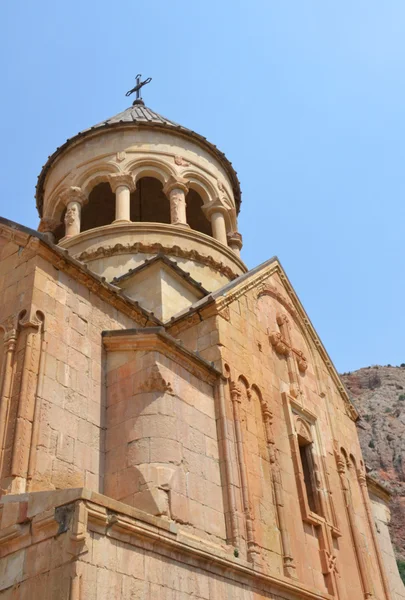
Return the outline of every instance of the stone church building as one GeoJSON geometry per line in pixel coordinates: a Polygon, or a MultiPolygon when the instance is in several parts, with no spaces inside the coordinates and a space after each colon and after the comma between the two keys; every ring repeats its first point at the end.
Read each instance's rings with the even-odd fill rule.
{"type": "Polygon", "coordinates": [[[405,597],[396,567],[388,530],[387,492],[367,477],[356,431],[357,414],[328,355],[276,256],[249,271],[241,258],[242,237],[237,228],[242,195],[236,173],[225,155],[204,137],[151,111],[139,97],[129,109],[72,137],[51,155],[39,176],[36,195],[40,221],[38,232],[1,218],[0,227],[0,600],[397,600],[405,597]]]}

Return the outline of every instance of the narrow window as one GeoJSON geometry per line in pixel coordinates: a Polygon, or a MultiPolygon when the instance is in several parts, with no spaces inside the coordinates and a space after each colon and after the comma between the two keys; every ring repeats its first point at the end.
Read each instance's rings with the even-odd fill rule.
{"type": "Polygon", "coordinates": [[[314,473],[314,468],[312,456],[312,444],[304,443],[300,441],[299,446],[301,463],[309,508],[313,513],[318,513],[317,491],[314,473]]]}

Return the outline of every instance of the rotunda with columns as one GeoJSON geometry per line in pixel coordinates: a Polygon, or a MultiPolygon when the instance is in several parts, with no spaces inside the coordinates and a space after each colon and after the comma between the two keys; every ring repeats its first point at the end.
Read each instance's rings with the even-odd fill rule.
{"type": "Polygon", "coordinates": [[[238,231],[237,218],[241,201],[240,188],[236,173],[224,154],[202,136],[171,121],[147,108],[141,99],[137,99],[130,108],[115,116],[75,135],[50,156],[39,177],[36,194],[37,206],[41,219],[38,231],[48,234],[52,240],[109,282],[115,282],[157,256],[165,256],[207,290],[213,291],[248,270],[240,258],[242,239],[238,231]]]}

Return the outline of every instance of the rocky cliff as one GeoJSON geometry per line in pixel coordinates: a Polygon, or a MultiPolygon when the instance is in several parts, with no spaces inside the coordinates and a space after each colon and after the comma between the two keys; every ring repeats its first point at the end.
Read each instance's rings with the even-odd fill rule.
{"type": "Polygon", "coordinates": [[[364,458],[370,474],[378,480],[390,490],[393,495],[391,505],[392,518],[391,523],[391,535],[398,558],[405,559],[405,364],[399,367],[385,366],[374,366],[343,374],[342,378],[360,415],[357,425],[364,458]]]}

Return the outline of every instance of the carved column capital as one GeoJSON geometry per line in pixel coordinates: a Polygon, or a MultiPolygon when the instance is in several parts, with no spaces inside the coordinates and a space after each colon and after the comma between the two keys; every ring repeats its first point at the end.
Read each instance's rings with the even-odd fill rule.
{"type": "Polygon", "coordinates": [[[209,203],[202,206],[201,209],[204,212],[205,216],[209,219],[211,218],[212,214],[218,212],[224,215],[228,212],[226,207],[223,204],[218,196],[215,200],[209,203]]]}
{"type": "Polygon", "coordinates": [[[71,186],[63,191],[60,196],[60,200],[67,206],[70,202],[76,202],[82,206],[88,201],[87,197],[80,187],[75,186],[71,186]]]}
{"type": "Polygon", "coordinates": [[[116,193],[117,188],[121,186],[127,187],[131,192],[135,190],[135,181],[133,175],[129,173],[117,173],[109,176],[108,180],[112,189],[113,193],[116,193]]]}
{"type": "Polygon", "coordinates": [[[165,184],[163,188],[163,191],[168,198],[170,198],[170,194],[172,191],[177,189],[183,191],[185,195],[188,193],[189,189],[187,184],[187,180],[181,177],[175,178],[172,175],[165,184]]]}
{"type": "Polygon", "coordinates": [[[240,388],[237,384],[237,383],[231,381],[230,386],[230,388],[231,398],[233,402],[241,403],[241,401],[242,393],[240,388]]]}
{"type": "Polygon", "coordinates": [[[367,484],[366,475],[364,471],[360,469],[357,470],[357,475],[358,481],[360,486],[367,487],[367,484]]]}
{"type": "Polygon", "coordinates": [[[4,337],[4,345],[7,353],[8,352],[14,352],[16,344],[17,338],[17,331],[14,329],[7,332],[4,337]]]}
{"type": "Polygon", "coordinates": [[[338,473],[341,475],[344,475],[346,471],[346,462],[340,452],[335,451],[335,458],[337,466],[338,473]]]}

